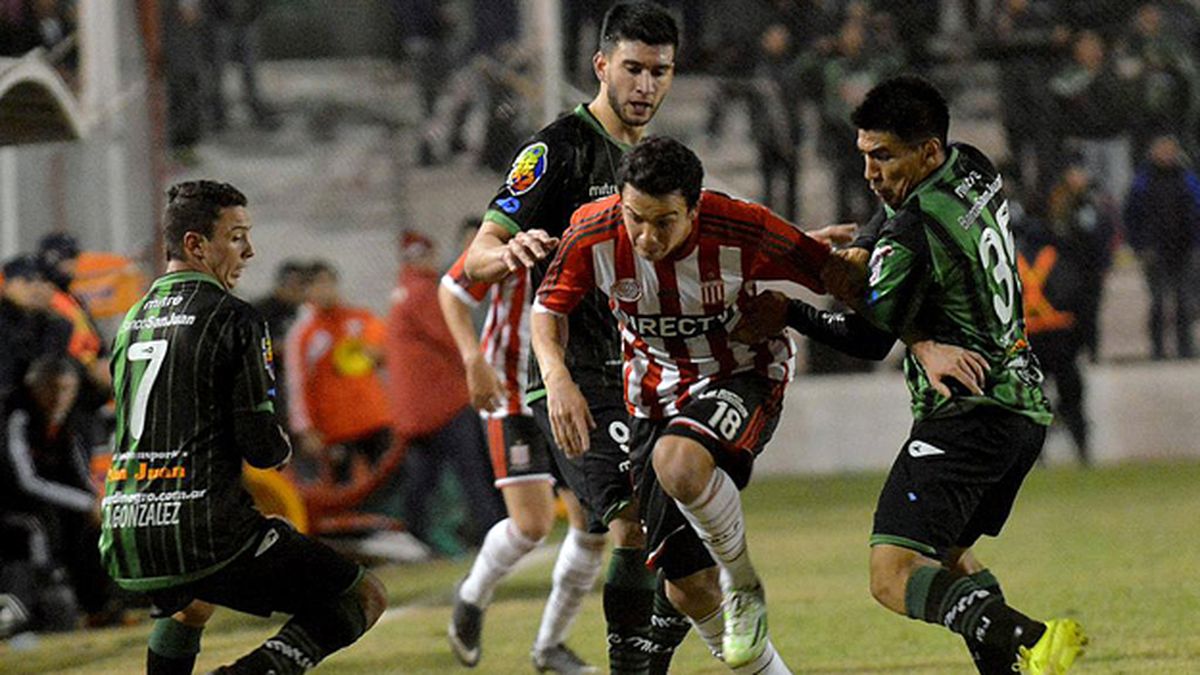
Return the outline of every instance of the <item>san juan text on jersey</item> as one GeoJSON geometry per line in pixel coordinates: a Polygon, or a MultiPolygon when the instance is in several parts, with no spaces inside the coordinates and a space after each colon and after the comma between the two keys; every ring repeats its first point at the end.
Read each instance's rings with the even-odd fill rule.
{"type": "Polygon", "coordinates": [[[997,405],[1047,425],[1052,417],[1040,386],[1042,377],[1025,333],[1022,293],[1002,178],[981,151],[964,144],[952,144],[945,164],[923,181],[883,223],[869,263],[868,318],[898,336],[912,329],[924,336],[975,351],[985,357],[991,366],[982,396],[956,395],[948,400],[933,389],[917,359],[909,351],[904,364],[915,419],[958,414],[980,405],[997,405]]]}
{"type": "MultiPolygon", "coordinates": [[[[507,227],[514,234],[523,230],[540,229],[555,237],[560,237],[568,227],[572,213],[581,205],[617,192],[616,173],[621,157],[631,147],[614,139],[584,105],[580,105],[536,133],[517,154],[505,182],[490,203],[484,218],[507,227]]],[[[569,317],[569,334],[587,339],[569,339],[565,355],[567,364],[592,405],[620,404],[621,364],[620,338],[603,296],[591,293],[569,317]]],[[[529,365],[528,397],[530,401],[544,396],[545,392],[536,360],[531,358],[529,365]]],[[[541,283],[549,264],[548,258],[532,269],[533,288],[541,283]]]]}
{"type": "Polygon", "coordinates": [[[265,323],[251,306],[227,292],[210,276],[192,272],[177,272],[160,277],[126,316],[116,336],[112,362],[117,416],[112,463],[106,477],[102,511],[101,555],[108,572],[123,588],[147,590],[175,585],[214,573],[251,543],[263,518],[242,486],[243,455],[234,436],[234,414],[243,411],[273,411],[272,349],[265,323]]]}
{"type": "Polygon", "coordinates": [[[712,384],[739,372],[755,371],[775,381],[791,381],[795,346],[789,336],[781,335],[751,346],[733,341],[728,335],[741,316],[740,303],[745,294],[755,293],[755,281],[791,280],[823,293],[819,273],[829,249],[761,206],[705,190],[701,196],[697,221],[685,245],[665,259],[654,263],[636,255],[623,223],[619,194],[578,209],[538,292],[535,310],[567,315],[590,292],[597,289],[606,296],[612,313],[617,317],[623,343],[625,399],[631,413],[642,418],[659,419],[676,415],[681,407],[712,384]]]}

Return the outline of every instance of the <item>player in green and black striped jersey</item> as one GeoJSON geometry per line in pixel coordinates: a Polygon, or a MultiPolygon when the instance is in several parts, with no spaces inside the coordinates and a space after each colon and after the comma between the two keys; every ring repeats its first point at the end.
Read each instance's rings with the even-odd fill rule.
{"type": "Polygon", "coordinates": [[[125,317],[116,337],[112,362],[117,418],[112,465],[106,477],[100,549],[107,570],[122,588],[149,594],[158,619],[151,635],[147,665],[149,674],[192,672],[201,631],[216,604],[268,617],[275,610],[293,615],[279,634],[222,672],[304,672],[330,653],[351,643],[375,622],[387,601],[380,583],[358,565],[294,531],[286,522],[259,514],[241,481],[243,461],[260,468],[282,467],[292,450],[274,415],[271,342],[264,321],[252,307],[230,293],[253,254],[245,196],[228,184],[197,180],[172,187],[163,226],[169,267],[125,317]]]}
{"type": "Polygon", "coordinates": [[[948,145],[949,107],[938,90],[920,78],[904,76],[879,84],[853,113],[867,180],[886,210],[876,232],[860,239],[871,251],[851,250],[842,257],[860,263],[864,284],[826,283],[879,328],[911,345],[904,366],[913,404],[914,426],[890,473],[879,498],[871,541],[871,591],[879,602],[893,611],[950,628],[964,637],[981,673],[1009,673],[1017,663],[1023,671],[1065,673],[1087,640],[1074,620],[1035,621],[1008,606],[994,576],[974,557],[971,547],[982,534],[997,535],[1009,514],[1021,484],[1040,453],[1051,414],[1040,387],[1041,376],[1024,332],[1021,293],[1001,176],[983,154],[969,145],[948,145]],[[930,373],[956,370],[968,389],[953,392],[931,378],[930,373]],[[941,368],[918,348],[946,344],[952,364],[941,368]]]}

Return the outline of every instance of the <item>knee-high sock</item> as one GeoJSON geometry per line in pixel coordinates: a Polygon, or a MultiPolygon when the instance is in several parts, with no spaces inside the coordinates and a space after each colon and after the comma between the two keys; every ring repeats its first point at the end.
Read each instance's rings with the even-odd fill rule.
{"type": "MultiPolygon", "coordinates": [[[[975,642],[971,638],[963,637],[966,644],[980,675],[1010,675],[1014,661],[1013,655],[1002,650],[997,650],[975,642]]],[[[998,580],[990,571],[986,569],[968,576],[985,590],[993,593],[1003,601],[1004,596],[998,580]]]]}
{"type": "Polygon", "coordinates": [[[722,607],[718,606],[715,610],[706,616],[699,619],[691,619],[693,626],[714,657],[721,659],[723,646],[724,622],[722,607]]]}
{"type": "Polygon", "coordinates": [[[676,609],[667,596],[665,580],[660,573],[653,603],[650,626],[650,637],[653,647],[650,663],[650,675],[665,675],[669,672],[671,660],[676,649],[686,636],[691,626],[690,620],[676,609]]]}
{"type": "Polygon", "coordinates": [[[645,674],[649,666],[649,626],[656,576],[645,567],[646,553],[644,549],[618,547],[613,549],[603,590],[603,602],[607,628],[608,651],[610,674],[645,674]]]}
{"type": "Polygon", "coordinates": [[[919,567],[912,573],[906,587],[906,612],[910,617],[945,626],[966,639],[969,645],[978,645],[1011,656],[1014,660],[1019,646],[1033,646],[1045,631],[1045,625],[1030,618],[1007,605],[1002,596],[986,589],[970,576],[955,576],[942,567],[919,567]]]}
{"type": "Polygon", "coordinates": [[[603,561],[603,555],[606,539],[604,535],[594,534],[571,528],[562,543],[552,575],[553,587],[544,610],[540,627],[534,646],[535,650],[543,650],[562,643],[578,612],[584,596],[591,590],[599,574],[603,561]]]}
{"type": "Polygon", "coordinates": [[[768,639],[765,649],[759,657],[748,663],[731,670],[738,675],[791,675],[791,672],[775,649],[772,642],[768,639]]]}
{"type": "Polygon", "coordinates": [[[696,499],[686,504],[676,499],[681,511],[720,566],[723,589],[749,589],[759,585],[758,577],[751,563],[745,536],[745,524],[738,490],[733,482],[722,469],[716,467],[709,482],[696,499]]]}
{"type": "Polygon", "coordinates": [[[467,577],[460,586],[459,595],[465,602],[481,607],[486,607],[490,602],[495,589],[501,579],[508,574],[519,560],[537,547],[540,542],[527,538],[520,532],[511,518],[505,518],[494,525],[489,531],[467,577]]]}
{"type": "Polygon", "coordinates": [[[169,617],[157,619],[150,634],[147,655],[147,675],[192,675],[196,657],[200,650],[200,641],[203,628],[188,626],[169,617]]]}

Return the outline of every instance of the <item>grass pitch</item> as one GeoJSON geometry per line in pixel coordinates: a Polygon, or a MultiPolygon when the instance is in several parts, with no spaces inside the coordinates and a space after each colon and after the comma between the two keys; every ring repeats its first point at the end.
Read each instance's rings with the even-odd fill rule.
{"type": "MultiPolygon", "coordinates": [[[[976,549],[1000,579],[1011,604],[1036,617],[1072,616],[1081,620],[1092,638],[1092,647],[1072,673],[1200,673],[1200,634],[1194,627],[1200,612],[1200,584],[1195,571],[1200,558],[1200,463],[1119,466],[1097,470],[1035,469],[1004,532],[998,540],[984,540],[976,549]]],[[[755,480],[744,494],[752,555],[767,588],[772,638],[792,670],[807,673],[974,673],[960,639],[941,629],[893,615],[875,605],[867,590],[867,536],[881,473],[848,477],[755,480]]],[[[389,591],[392,609],[359,643],[327,660],[317,672],[357,674],[468,672],[457,664],[444,641],[451,589],[470,561],[379,569],[389,591]]],[[[143,671],[148,624],[137,627],[39,637],[35,646],[19,649],[0,644],[0,673],[134,673],[143,671]]],[[[485,623],[483,659],[475,673],[531,673],[528,654],[548,589],[552,555],[541,555],[541,561],[515,574],[502,585],[485,623]]],[[[220,612],[206,632],[197,673],[233,660],[272,633],[280,623],[220,612]]],[[[592,663],[604,665],[604,628],[599,593],[592,594],[585,604],[569,644],[592,663]]],[[[691,634],[675,658],[676,673],[727,673],[691,634]]]]}

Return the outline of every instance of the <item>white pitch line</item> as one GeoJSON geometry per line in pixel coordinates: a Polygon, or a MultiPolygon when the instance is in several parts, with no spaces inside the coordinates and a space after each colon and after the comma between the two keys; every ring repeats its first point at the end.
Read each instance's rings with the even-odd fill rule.
{"type": "MultiPolygon", "coordinates": [[[[442,590],[437,590],[415,598],[407,603],[393,607],[389,607],[381,616],[377,623],[385,623],[399,619],[411,614],[419,607],[429,606],[446,592],[442,590]]],[[[512,571],[516,572],[537,564],[547,562],[553,559],[559,550],[559,545],[545,545],[539,547],[522,558],[517,562],[512,571]]]]}

